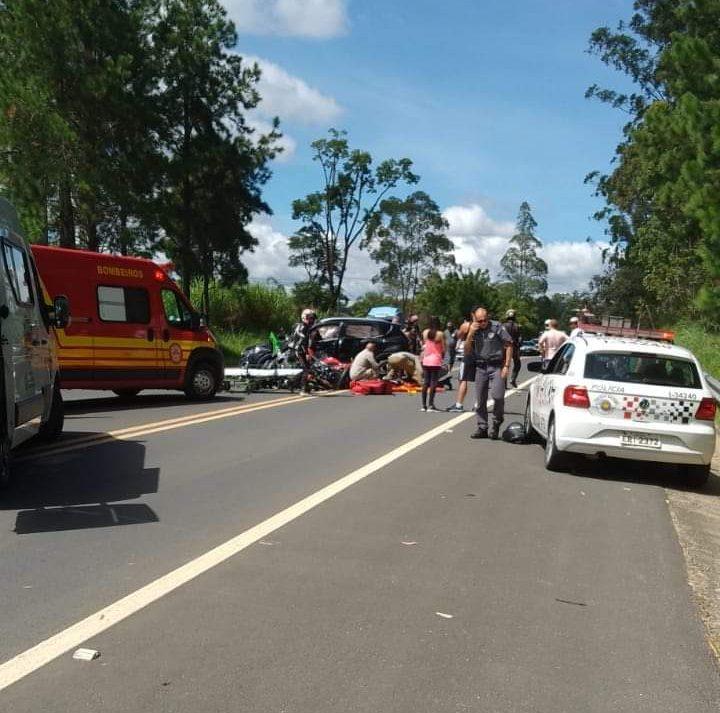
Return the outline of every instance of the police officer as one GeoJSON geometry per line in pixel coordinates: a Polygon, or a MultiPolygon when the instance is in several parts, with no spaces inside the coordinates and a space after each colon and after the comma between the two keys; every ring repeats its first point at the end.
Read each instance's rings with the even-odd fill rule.
{"type": "Polygon", "coordinates": [[[295,325],[290,341],[303,371],[301,378],[301,384],[300,395],[308,395],[308,390],[307,385],[309,380],[311,363],[314,357],[314,348],[318,338],[318,334],[317,330],[313,330],[317,316],[315,310],[306,307],[301,314],[301,321],[295,325]]]}
{"type": "Polygon", "coordinates": [[[502,325],[511,337],[513,341],[513,348],[512,355],[513,367],[511,379],[511,384],[515,389],[517,386],[517,378],[521,368],[520,347],[522,340],[521,331],[516,321],[516,311],[510,308],[506,313],[506,318],[502,325]]]}
{"type": "Polygon", "coordinates": [[[512,359],[513,339],[499,322],[490,320],[486,308],[480,307],[474,311],[474,320],[469,329],[465,345],[464,359],[468,361],[471,371],[467,375],[468,381],[472,380],[473,372],[476,387],[477,409],[477,430],[471,437],[477,439],[489,438],[498,440],[500,427],[504,418],[504,409],[505,385],[512,359]],[[488,392],[494,401],[492,430],[488,435],[488,411],[487,406],[488,392]]]}

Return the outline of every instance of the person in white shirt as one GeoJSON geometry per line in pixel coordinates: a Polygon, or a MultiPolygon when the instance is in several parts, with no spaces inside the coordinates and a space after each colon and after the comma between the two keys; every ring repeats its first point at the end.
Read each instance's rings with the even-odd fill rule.
{"type": "Polygon", "coordinates": [[[570,331],[569,339],[571,339],[575,337],[583,334],[583,330],[579,326],[579,319],[576,317],[571,317],[569,321],[570,331]]]}
{"type": "Polygon", "coordinates": [[[543,365],[548,363],[559,349],[568,339],[568,335],[564,332],[557,329],[558,323],[556,319],[551,319],[548,330],[541,335],[539,341],[539,346],[542,357],[543,365]]]}
{"type": "Polygon", "coordinates": [[[379,373],[379,366],[374,356],[377,346],[375,342],[370,341],[366,345],[365,349],[357,354],[352,363],[350,370],[350,379],[354,381],[359,380],[371,379],[377,377],[379,373]]]}

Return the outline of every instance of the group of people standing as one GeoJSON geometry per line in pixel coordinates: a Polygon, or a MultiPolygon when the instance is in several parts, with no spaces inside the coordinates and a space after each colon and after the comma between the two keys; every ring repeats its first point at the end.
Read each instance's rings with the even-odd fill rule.
{"type": "MultiPolygon", "coordinates": [[[[467,317],[457,329],[449,322],[442,328],[439,319],[432,317],[426,329],[420,330],[418,315],[412,315],[404,325],[403,331],[408,341],[409,351],[393,354],[387,359],[390,372],[386,379],[402,375],[421,382],[421,412],[439,412],[435,400],[439,381],[442,373],[453,367],[457,355],[462,355],[457,401],[444,410],[450,412],[463,412],[469,383],[475,384],[475,410],[477,414],[477,428],[471,437],[475,439],[489,438],[497,441],[504,418],[504,405],[507,383],[516,388],[521,365],[520,352],[522,337],[514,309],[507,311],[503,322],[492,320],[486,307],[478,306],[471,310],[467,317]],[[488,412],[488,397],[493,399],[492,420],[488,412]]],[[[570,320],[571,334],[558,330],[557,319],[545,320],[545,330],[537,341],[543,360],[546,364],[568,339],[580,333],[577,317],[570,320]]],[[[356,356],[350,369],[350,379],[359,380],[378,376],[380,369],[374,354],[378,345],[370,340],[363,351],[356,356]]],[[[296,336],[304,348],[299,351],[312,351],[312,330],[315,320],[314,310],[304,310],[301,323],[296,327],[296,336]]]]}

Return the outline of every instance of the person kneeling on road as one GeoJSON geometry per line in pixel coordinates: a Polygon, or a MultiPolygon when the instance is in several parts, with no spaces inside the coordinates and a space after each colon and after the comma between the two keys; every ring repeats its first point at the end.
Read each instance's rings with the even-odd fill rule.
{"type": "Polygon", "coordinates": [[[390,369],[385,379],[389,381],[393,381],[406,380],[421,384],[422,370],[422,365],[419,357],[411,352],[402,351],[393,353],[388,357],[387,362],[390,369]]]}
{"type": "Polygon", "coordinates": [[[374,356],[377,346],[375,342],[369,341],[363,350],[356,355],[350,368],[350,377],[351,381],[356,381],[375,378],[379,375],[379,366],[374,356]]]}
{"type": "Polygon", "coordinates": [[[506,382],[513,354],[513,339],[499,322],[491,321],[485,308],[479,307],[474,314],[474,320],[469,329],[465,345],[464,359],[469,367],[465,377],[470,381],[475,380],[477,405],[477,430],[471,437],[477,439],[488,438],[488,392],[494,401],[492,429],[490,433],[490,439],[498,440],[500,428],[504,418],[504,403],[506,382]]]}

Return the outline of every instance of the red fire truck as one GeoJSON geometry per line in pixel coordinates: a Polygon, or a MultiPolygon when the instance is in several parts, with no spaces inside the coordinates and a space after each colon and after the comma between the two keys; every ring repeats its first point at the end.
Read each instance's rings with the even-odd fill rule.
{"type": "Polygon", "coordinates": [[[61,384],[64,389],[107,389],[125,397],[133,396],[143,389],[181,389],[191,398],[208,398],[214,395],[223,382],[223,358],[213,335],[173,281],[162,268],[150,260],[42,246],[31,246],[39,273],[49,293],[68,295],[72,310],[71,324],[57,332],[61,384]]]}

